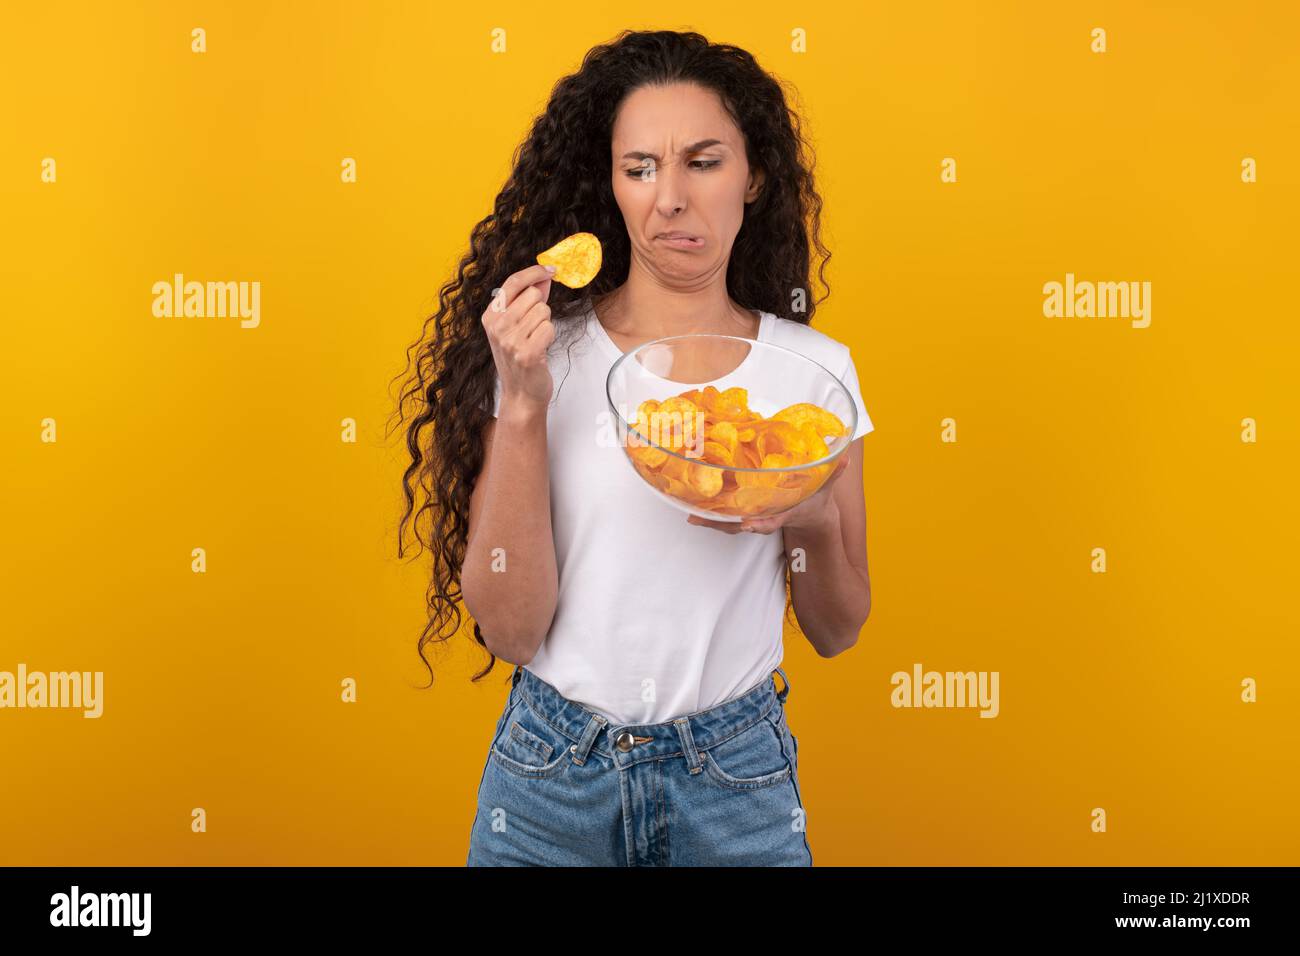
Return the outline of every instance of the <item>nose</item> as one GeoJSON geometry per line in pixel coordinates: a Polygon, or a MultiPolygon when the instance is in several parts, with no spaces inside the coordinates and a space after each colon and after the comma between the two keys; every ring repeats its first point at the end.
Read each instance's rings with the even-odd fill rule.
{"type": "Polygon", "coordinates": [[[673,218],[686,208],[687,203],[685,178],[675,162],[660,165],[656,171],[656,207],[660,215],[667,219],[673,218]]]}

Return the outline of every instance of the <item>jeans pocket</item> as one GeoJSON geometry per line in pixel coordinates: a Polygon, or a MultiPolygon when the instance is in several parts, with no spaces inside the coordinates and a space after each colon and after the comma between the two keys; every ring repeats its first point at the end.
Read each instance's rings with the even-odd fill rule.
{"type": "Polygon", "coordinates": [[[780,784],[792,778],[793,768],[779,729],[769,716],[759,720],[742,732],[701,752],[707,779],[721,786],[741,790],[756,790],[780,784]]]}
{"type": "Polygon", "coordinates": [[[492,746],[492,759],[501,767],[520,776],[531,777],[549,777],[560,772],[573,762],[571,758],[573,744],[566,736],[536,715],[523,701],[511,713],[506,727],[492,746]]]}

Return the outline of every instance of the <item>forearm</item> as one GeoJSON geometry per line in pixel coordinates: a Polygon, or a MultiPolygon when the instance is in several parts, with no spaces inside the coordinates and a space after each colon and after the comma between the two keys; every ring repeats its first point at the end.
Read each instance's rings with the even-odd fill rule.
{"type": "Polygon", "coordinates": [[[845,551],[838,509],[832,500],[826,507],[825,521],[814,527],[783,528],[785,557],[790,564],[791,596],[797,620],[803,633],[821,656],[831,658],[854,644],[870,613],[871,601],[869,582],[864,571],[851,564],[845,551]]]}
{"type": "Polygon", "coordinates": [[[553,620],[558,594],[558,577],[551,519],[546,414],[514,413],[503,406],[494,428],[491,461],[477,480],[486,483],[481,511],[462,567],[461,586],[466,607],[479,625],[490,652],[509,663],[528,663],[541,645],[553,620]]]}

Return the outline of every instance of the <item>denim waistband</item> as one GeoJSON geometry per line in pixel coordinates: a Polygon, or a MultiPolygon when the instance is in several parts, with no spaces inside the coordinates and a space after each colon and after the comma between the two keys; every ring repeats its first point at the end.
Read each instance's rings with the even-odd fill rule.
{"type": "Polygon", "coordinates": [[[774,706],[785,701],[790,691],[790,684],[784,669],[777,667],[785,686],[778,692],[771,673],[740,695],[704,710],[655,724],[619,724],[561,695],[555,687],[517,664],[512,678],[511,703],[521,697],[537,717],[571,740],[570,752],[575,763],[582,765],[592,751],[612,760],[620,767],[658,758],[685,756],[692,772],[698,772],[704,762],[698,751],[708,749],[744,731],[765,717],[774,706]],[[625,750],[617,745],[620,736],[625,734],[624,743],[631,745],[625,750]]]}

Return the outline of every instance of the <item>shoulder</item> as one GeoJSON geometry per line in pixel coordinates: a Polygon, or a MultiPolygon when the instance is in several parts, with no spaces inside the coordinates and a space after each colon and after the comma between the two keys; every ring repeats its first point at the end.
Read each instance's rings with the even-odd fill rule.
{"type": "Polygon", "coordinates": [[[777,316],[772,313],[764,313],[768,316],[769,328],[768,342],[800,353],[837,373],[841,372],[851,359],[849,347],[816,328],[806,324],[777,316]]]}

